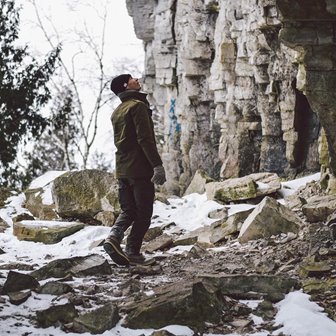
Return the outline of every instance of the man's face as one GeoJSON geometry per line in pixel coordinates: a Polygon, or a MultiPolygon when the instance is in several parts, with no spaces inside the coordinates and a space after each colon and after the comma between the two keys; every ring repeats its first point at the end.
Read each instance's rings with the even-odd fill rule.
{"type": "Polygon", "coordinates": [[[133,78],[131,77],[128,82],[127,87],[128,90],[135,90],[139,91],[141,88],[141,86],[137,78],[133,78]]]}

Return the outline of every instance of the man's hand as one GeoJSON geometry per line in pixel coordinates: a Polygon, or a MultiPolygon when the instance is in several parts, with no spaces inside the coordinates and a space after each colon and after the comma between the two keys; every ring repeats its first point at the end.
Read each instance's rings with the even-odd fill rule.
{"type": "Polygon", "coordinates": [[[166,181],[165,170],[163,166],[157,166],[153,168],[154,172],[153,176],[151,180],[154,184],[161,185],[166,181]]]}

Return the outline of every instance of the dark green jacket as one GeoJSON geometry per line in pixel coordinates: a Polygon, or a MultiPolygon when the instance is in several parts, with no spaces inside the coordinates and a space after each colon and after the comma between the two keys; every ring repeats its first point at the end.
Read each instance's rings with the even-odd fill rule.
{"type": "Polygon", "coordinates": [[[114,111],[111,118],[114,132],[114,142],[117,149],[116,156],[116,178],[134,178],[151,177],[153,174],[153,168],[163,163],[157,150],[154,132],[153,122],[151,116],[151,111],[145,94],[135,91],[125,91],[118,96],[123,101],[114,111]]]}

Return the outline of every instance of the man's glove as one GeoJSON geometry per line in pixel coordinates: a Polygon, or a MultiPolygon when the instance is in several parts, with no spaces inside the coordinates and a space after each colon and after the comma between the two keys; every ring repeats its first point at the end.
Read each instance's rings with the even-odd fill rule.
{"type": "Polygon", "coordinates": [[[152,176],[151,180],[154,184],[161,185],[166,181],[165,170],[163,166],[157,166],[153,168],[154,172],[153,177],[152,176]]]}

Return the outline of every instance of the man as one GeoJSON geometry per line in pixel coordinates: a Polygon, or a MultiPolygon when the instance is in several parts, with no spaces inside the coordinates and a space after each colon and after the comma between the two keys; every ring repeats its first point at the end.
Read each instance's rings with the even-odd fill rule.
{"type": "Polygon", "coordinates": [[[116,156],[116,175],[119,186],[119,201],[121,208],[121,212],[112,228],[110,233],[104,244],[104,248],[114,262],[119,265],[152,264],[155,259],[147,260],[140,252],[144,236],[150,226],[155,192],[154,183],[160,185],[166,181],[165,172],[160,156],[157,150],[151,112],[145,93],[140,92],[141,86],[137,79],[128,74],[123,74],[114,78],[111,83],[111,90],[121,99],[121,104],[116,108],[111,117],[114,133],[114,141],[117,149],[116,156]],[[127,238],[125,252],[120,246],[125,232],[128,227],[132,228],[127,238]]]}

